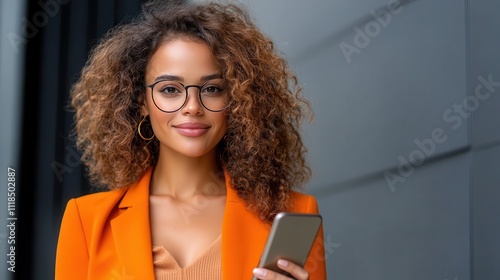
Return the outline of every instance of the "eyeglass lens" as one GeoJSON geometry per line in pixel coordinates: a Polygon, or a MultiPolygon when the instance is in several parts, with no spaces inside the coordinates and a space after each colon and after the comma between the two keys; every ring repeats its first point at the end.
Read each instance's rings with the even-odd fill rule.
{"type": "Polygon", "coordinates": [[[150,86],[152,88],[153,96],[153,100],[156,106],[161,110],[167,112],[174,112],[182,108],[187,101],[188,96],[188,92],[190,89],[192,94],[197,93],[203,106],[210,111],[223,111],[228,105],[229,101],[227,92],[222,81],[216,80],[207,82],[201,86],[193,85],[184,86],[182,83],[175,81],[170,81],[166,80],[164,81],[160,81],[150,86]],[[200,92],[195,92],[197,88],[200,92]]]}

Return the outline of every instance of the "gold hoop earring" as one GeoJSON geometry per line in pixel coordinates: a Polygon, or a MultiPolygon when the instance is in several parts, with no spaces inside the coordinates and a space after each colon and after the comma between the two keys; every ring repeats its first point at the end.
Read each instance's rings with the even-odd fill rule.
{"type": "Polygon", "coordinates": [[[154,134],[149,138],[144,137],[141,132],[141,127],[142,123],[146,120],[146,116],[144,116],[142,120],[140,122],[137,129],[138,133],[143,140],[148,141],[152,140],[155,136],[154,134]]]}

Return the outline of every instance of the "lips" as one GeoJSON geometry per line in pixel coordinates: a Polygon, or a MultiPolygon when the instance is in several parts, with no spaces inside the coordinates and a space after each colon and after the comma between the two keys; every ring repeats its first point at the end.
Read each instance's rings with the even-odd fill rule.
{"type": "Polygon", "coordinates": [[[184,123],[177,125],[172,126],[178,131],[176,132],[180,133],[182,135],[189,137],[195,137],[200,136],[206,133],[210,127],[210,126],[205,124],[192,122],[186,122],[188,123],[184,123]]]}

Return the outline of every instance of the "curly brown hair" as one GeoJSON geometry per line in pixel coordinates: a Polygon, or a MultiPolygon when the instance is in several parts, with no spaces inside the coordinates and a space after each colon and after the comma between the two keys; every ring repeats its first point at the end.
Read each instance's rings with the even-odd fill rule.
{"type": "MultiPolygon", "coordinates": [[[[92,51],[79,79],[71,91],[71,104],[75,110],[75,132],[77,147],[83,152],[82,161],[86,166],[92,183],[112,189],[125,187],[138,180],[149,167],[155,165],[158,159],[159,144],[157,140],[145,141],[136,133],[141,117],[140,108],[145,97],[145,71],[148,61],[160,45],[175,38],[186,37],[202,40],[209,46],[231,93],[232,102],[227,114],[228,131],[217,147],[220,159],[230,176],[236,192],[262,220],[270,222],[278,212],[287,211],[292,189],[303,185],[310,177],[310,170],[305,161],[305,149],[298,129],[306,117],[310,116],[310,106],[302,96],[296,75],[290,71],[286,61],[276,51],[271,40],[258,30],[245,10],[232,4],[167,4],[163,1],[152,1],[143,5],[142,14],[130,23],[116,27],[109,32],[92,51]]],[[[154,133],[143,130],[144,134],[154,133]]]]}

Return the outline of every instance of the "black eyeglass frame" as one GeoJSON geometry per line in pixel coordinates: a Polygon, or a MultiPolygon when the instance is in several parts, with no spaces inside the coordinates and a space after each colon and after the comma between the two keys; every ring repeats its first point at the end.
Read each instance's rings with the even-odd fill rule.
{"type": "Polygon", "coordinates": [[[185,98],[184,102],[178,109],[171,111],[164,110],[159,107],[156,103],[154,96],[154,86],[159,83],[162,82],[169,81],[167,80],[159,80],[149,85],[145,85],[150,88],[151,88],[152,100],[156,107],[161,111],[165,113],[173,113],[178,111],[182,109],[186,104],[188,100],[189,91],[187,90],[192,87],[199,89],[198,90],[198,99],[204,108],[212,112],[221,112],[225,110],[230,106],[231,102],[230,100],[227,105],[222,109],[218,110],[213,110],[209,108],[203,103],[203,99],[201,97],[202,88],[210,82],[211,81],[206,81],[204,84],[200,85],[189,85],[185,86],[182,82],[178,82],[185,90],[185,98]]]}

